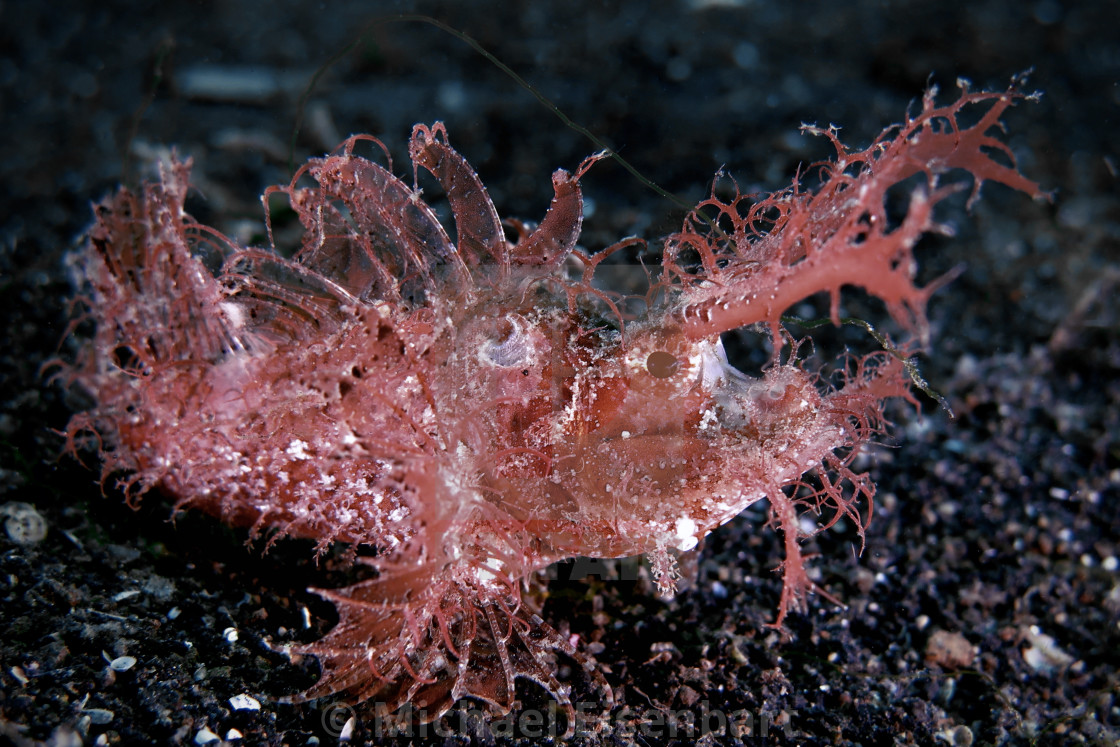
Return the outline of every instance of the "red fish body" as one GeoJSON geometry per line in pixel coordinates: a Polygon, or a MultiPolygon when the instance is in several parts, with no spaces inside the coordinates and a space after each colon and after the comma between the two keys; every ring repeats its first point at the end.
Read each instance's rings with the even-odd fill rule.
{"type": "Polygon", "coordinates": [[[781,349],[780,314],[812,293],[831,292],[835,321],[841,285],[858,285],[884,300],[900,325],[924,337],[927,289],[914,286],[913,245],[923,233],[936,229],[931,210],[952,188],[939,185],[939,174],[954,167],[1041,196],[1038,187],[987,154],[1007,147],[988,133],[1019,93],[964,93],[954,105],[938,108],[928,94],[921,113],[862,152],[849,151],[828,131],[838,155],[814,193],[795,186],[758,201],[707,199],[668,242],[642,311],[594,282],[598,262],[631,242],[591,255],[576,247],[583,212],[579,181],[598,156],[553,176],[555,198],[541,224],[510,242],[485,189],[439,125],[415,127],[409,148],[413,165],[438,179],[455,219],[455,241],[416,189],[353,150],[369,137],[350,138],[336,154],[309,162],[288,185],[265,193],[286,195],[304,228],[303,243],[289,260],[274,249],[242,248],[183,213],[190,163],[173,163],[139,196],[123,190],[101,204],[80,264],[97,333],[70,374],[98,403],[72,420],[70,434],[95,431],[102,439],[105,474],[122,474],[130,499],[155,486],[176,498],[178,508],[197,508],[254,531],[370,546],[376,577],[347,588],[319,592],[339,607],[340,622],[323,640],[300,649],[319,657],[324,675],[300,700],[340,692],[395,709],[408,701],[434,719],[461,697],[474,695],[502,713],[513,705],[516,676],[532,678],[567,705],[569,690],[556,679],[553,650],[578,658],[610,695],[591,660],[540,619],[526,590],[544,582],[536,571],[564,558],[650,555],[661,588],[673,589],[672,551],[686,551],[751,504],[766,498],[787,542],[779,623],[811,585],[798,552],[800,512],[827,505],[863,529],[875,487],[849,466],[860,445],[882,429],[882,403],[909,393],[909,375],[897,354],[880,353],[852,363],[838,389],[777,356],[759,378],[730,366],[718,336],[745,325],[766,324],[781,349]],[[901,223],[889,228],[883,201],[889,187],[917,173],[926,174],[901,223]],[[970,103],[990,107],[976,126],[960,130],[955,114],[970,103]]]}

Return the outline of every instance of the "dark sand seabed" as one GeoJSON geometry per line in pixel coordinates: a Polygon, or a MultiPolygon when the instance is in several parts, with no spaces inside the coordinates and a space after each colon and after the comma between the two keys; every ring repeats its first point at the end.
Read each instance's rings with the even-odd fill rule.
{"type": "MultiPolygon", "coordinates": [[[[957,237],[927,239],[917,251],[927,282],[964,261],[967,270],[931,301],[932,345],[921,372],[952,404],[953,420],[933,402],[892,411],[891,438],[866,456],[881,493],[861,558],[852,526],[820,536],[807,545],[823,585],[848,605],[845,610],[818,598],[788,621],[789,641],[766,628],[778,604],[780,543],[755,509],[710,536],[695,568],[695,582],[666,604],[646,579],[555,582],[543,616],[595,654],[620,702],[606,714],[588,680],[569,672],[574,698],[588,714],[573,744],[622,744],[1116,744],[1120,737],[1120,538],[1120,159],[1114,134],[1120,119],[1120,38],[1109,3],[978,2],[956,12],[951,4],[707,2],[675,3],[534,3],[517,13],[501,2],[346,7],[316,3],[0,4],[0,302],[5,338],[0,366],[0,501],[8,529],[0,537],[0,744],[202,744],[211,736],[253,744],[336,744],[350,714],[329,704],[281,705],[274,698],[307,688],[318,676],[314,660],[291,661],[262,644],[316,639],[335,621],[333,608],[304,589],[344,585],[349,575],[340,553],[314,566],[309,542],[281,541],[266,554],[244,547],[245,534],[191,513],[168,523],[169,502],[153,494],[134,512],[90,470],[61,454],[60,430],[82,398],[45,384],[38,368],[56,353],[67,324],[70,287],[63,258],[91,220],[90,202],[146,170],[165,146],[195,158],[193,215],[233,236],[259,240],[262,187],[288,181],[288,147],[305,81],[379,12],[427,12],[472,35],[577,121],[616,147],[651,179],[695,203],[721,165],[748,191],[779,189],[801,165],[829,155],[827,142],[797,134],[800,122],[837,123],[848,145],[865,145],[934,82],[949,101],[959,75],[992,90],[1029,67],[1043,100],[1008,112],[1009,140],[1025,174],[1056,194],[1051,205],[991,184],[969,216],[961,198],[941,206],[957,237]],[[704,736],[682,724],[688,718],[717,730],[704,736]]],[[[379,25],[319,80],[295,147],[298,160],[323,153],[351,132],[371,132],[389,144],[401,175],[411,124],[443,119],[455,145],[479,172],[502,215],[540,219],[551,195],[550,173],[598,150],[469,46],[429,25],[379,25]]],[[[583,180],[590,213],[581,243],[594,250],[632,233],[653,239],[679,227],[681,211],[606,161],[583,180]]],[[[550,730],[548,697],[526,682],[519,728],[453,713],[417,743],[533,743],[550,730]]],[[[868,340],[850,329],[814,331],[819,357],[868,340]]],[[[383,724],[367,720],[349,726],[352,743],[390,741],[383,724]]],[[[746,369],[764,359],[755,335],[728,343],[746,369]]],[[[882,309],[853,296],[848,312],[882,321],[882,309]]]]}

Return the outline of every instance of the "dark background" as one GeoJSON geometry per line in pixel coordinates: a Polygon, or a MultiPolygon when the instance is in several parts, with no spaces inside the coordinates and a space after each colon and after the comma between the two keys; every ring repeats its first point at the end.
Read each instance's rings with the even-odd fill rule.
{"type": "MultiPolygon", "coordinates": [[[[0,3],[0,306],[5,343],[0,353],[0,504],[32,503],[50,529],[43,541],[25,546],[0,532],[0,742],[191,743],[201,731],[239,730],[248,744],[333,743],[339,727],[326,705],[285,706],[270,700],[309,686],[317,667],[268,651],[261,641],[313,640],[331,624],[333,611],[304,588],[344,584],[347,569],[333,557],[315,567],[308,544],[287,540],[263,555],[239,533],[192,514],[168,523],[169,503],[153,495],[135,513],[63,450],[59,430],[83,400],[46,383],[39,367],[61,351],[72,292],[63,260],[90,222],[90,204],[123,182],[136,184],[165,147],[195,158],[193,215],[247,241],[261,241],[260,191],[290,177],[288,150],[308,80],[379,14],[425,12],[472,36],[575,120],[615,147],[649,178],[694,203],[722,165],[749,191],[779,189],[801,165],[829,155],[827,142],[798,134],[799,123],[839,124],[848,145],[865,146],[935,82],[948,101],[960,76],[978,88],[1003,89],[1013,74],[1034,67],[1029,85],[1046,95],[1007,114],[1008,138],[1025,173],[1056,194],[1050,205],[990,184],[970,216],[959,199],[942,207],[958,237],[927,240],[917,252],[927,280],[963,261],[968,270],[932,302],[933,343],[922,372],[953,406],[955,420],[927,400],[923,416],[897,409],[891,443],[871,450],[867,462],[882,492],[861,558],[851,528],[812,541],[823,584],[850,606],[844,610],[815,599],[808,615],[791,617],[789,641],[762,626],[773,618],[778,593],[776,537],[753,510],[709,538],[692,587],[665,604],[643,582],[558,583],[543,615],[591,646],[622,703],[604,727],[578,737],[588,743],[626,743],[619,725],[669,710],[738,709],[789,727],[770,731],[770,743],[1112,744],[1120,735],[1120,573],[1117,569],[1120,484],[1120,332],[1118,328],[1120,41],[1110,3],[1036,2],[703,2],[576,2],[372,3],[0,3]],[[260,711],[232,711],[228,698],[245,692],[261,702],[260,711]],[[935,645],[945,640],[977,648],[958,663],[935,645]],[[127,654],[136,666],[114,674],[107,662],[127,654]]],[[[319,79],[303,111],[295,162],[328,150],[349,133],[372,132],[392,148],[398,174],[410,172],[404,149],[412,123],[445,120],[453,143],[478,171],[502,215],[539,220],[551,197],[550,173],[599,150],[463,41],[424,23],[376,24],[319,79]]],[[[635,232],[652,240],[679,227],[682,211],[612,163],[603,162],[583,180],[590,209],[581,243],[594,250],[635,232]]],[[[483,726],[468,719],[447,743],[490,739],[483,726]]],[[[526,707],[546,707],[547,696],[526,682],[526,707]]],[[[573,698],[593,701],[597,695],[575,674],[573,698]]],[[[816,332],[824,351],[841,332],[816,332]]],[[[709,742],[735,744],[740,737],[710,735],[709,742]]]]}

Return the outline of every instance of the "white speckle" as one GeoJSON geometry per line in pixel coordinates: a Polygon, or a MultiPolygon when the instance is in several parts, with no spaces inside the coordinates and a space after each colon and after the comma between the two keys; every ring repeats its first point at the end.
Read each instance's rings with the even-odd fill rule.
{"type": "Polygon", "coordinates": [[[628,439],[631,437],[631,433],[625,430],[621,432],[621,434],[622,439],[628,439]]]}
{"type": "MultiPolygon", "coordinates": [[[[497,578],[497,576],[484,568],[480,568],[476,570],[476,575],[479,580],[483,582],[488,582],[497,578]]],[[[504,565],[499,558],[490,557],[482,564],[495,571],[501,571],[504,565]]]]}
{"type": "Polygon", "coordinates": [[[687,517],[682,517],[677,520],[675,529],[678,542],[677,547],[682,551],[687,551],[692,549],[698,544],[698,540],[695,535],[698,527],[695,521],[687,517]]]}
{"type": "Polygon", "coordinates": [[[117,594],[113,597],[113,602],[119,602],[130,598],[136,596],[140,594],[140,590],[127,590],[129,591],[124,591],[117,594]]]}
{"type": "Polygon", "coordinates": [[[297,459],[304,460],[309,459],[310,457],[306,450],[308,446],[307,442],[305,442],[299,439],[294,439],[289,445],[286,451],[287,454],[297,459]]]}
{"type": "Polygon", "coordinates": [[[243,327],[245,323],[245,314],[243,308],[238,304],[229,301],[225,301],[218,304],[220,310],[230,324],[233,329],[239,329],[243,327]]]}
{"type": "Polygon", "coordinates": [[[238,639],[238,632],[236,628],[232,627],[228,627],[223,630],[223,636],[228,643],[235,643],[238,639]]]}
{"type": "Polygon", "coordinates": [[[248,710],[255,711],[260,710],[260,702],[247,694],[239,694],[229,698],[229,703],[234,710],[248,710]]]}

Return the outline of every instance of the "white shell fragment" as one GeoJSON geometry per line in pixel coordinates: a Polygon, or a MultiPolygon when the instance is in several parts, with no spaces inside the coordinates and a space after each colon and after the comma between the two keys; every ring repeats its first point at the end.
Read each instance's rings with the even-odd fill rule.
{"type": "Polygon", "coordinates": [[[9,538],[14,542],[20,545],[27,546],[35,545],[44,539],[47,533],[47,522],[32,504],[21,502],[10,502],[0,505],[0,516],[6,517],[5,524],[5,530],[9,538]]]}
{"type": "Polygon", "coordinates": [[[126,672],[137,664],[137,658],[127,655],[118,657],[112,660],[109,665],[112,670],[116,672],[126,672]]]}
{"type": "Polygon", "coordinates": [[[207,727],[203,727],[200,731],[196,733],[194,740],[195,744],[201,745],[210,744],[214,742],[220,741],[220,737],[207,727]]]}
{"type": "Polygon", "coordinates": [[[1052,674],[1068,667],[1074,663],[1074,657],[1059,648],[1054,638],[1041,632],[1038,626],[1030,626],[1026,636],[1029,646],[1024,649],[1022,653],[1025,662],[1034,670],[1043,674],[1052,674]]]}
{"type": "Polygon", "coordinates": [[[260,702],[247,694],[239,694],[229,698],[229,703],[234,710],[248,710],[255,711],[260,710],[260,702]]]}

